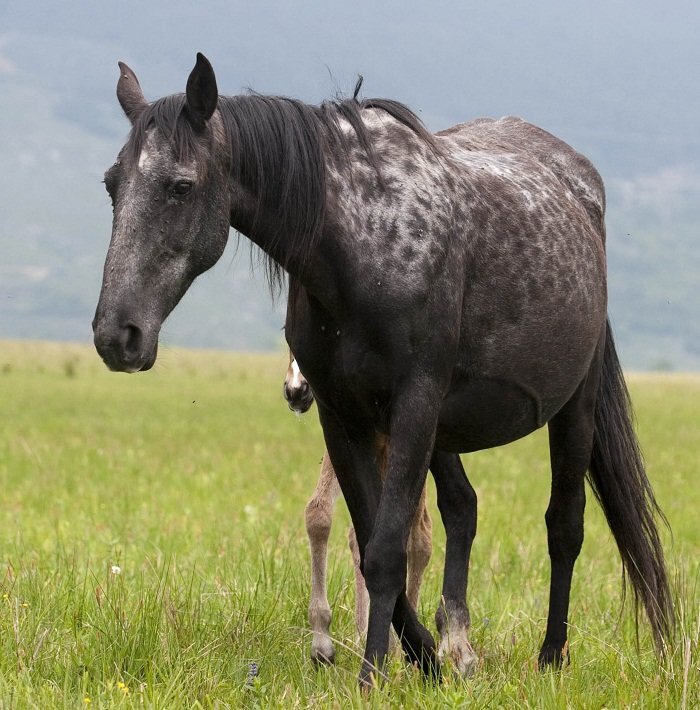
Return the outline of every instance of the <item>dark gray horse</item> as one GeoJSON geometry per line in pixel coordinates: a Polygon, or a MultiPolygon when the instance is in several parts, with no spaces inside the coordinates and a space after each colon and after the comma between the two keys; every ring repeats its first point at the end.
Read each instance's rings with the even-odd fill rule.
{"type": "MultiPolygon", "coordinates": [[[[392,621],[408,657],[430,674],[438,671],[433,638],[417,619],[406,598],[406,542],[433,452],[469,452],[510,442],[548,424],[552,470],[551,496],[546,517],[552,571],[547,629],[539,657],[541,664],[561,664],[567,641],[567,618],[572,571],[582,545],[586,474],[608,520],[636,595],[646,610],[656,642],[662,647],[672,628],[671,598],[655,519],[659,511],[645,471],[629,415],[629,402],[607,319],[603,184],[590,162],[554,136],[519,119],[478,120],[431,135],[405,106],[393,101],[352,99],[313,106],[285,98],[254,95],[219,97],[212,65],[200,54],[183,93],[147,103],[132,71],[123,64],[116,94],[133,127],[128,141],[104,179],[114,204],[113,230],[93,329],[97,350],[111,369],[132,372],[148,369],[155,363],[160,326],[195,278],[220,258],[231,225],[264,250],[273,284],[287,272],[292,276],[285,337],[316,395],[326,443],[356,530],[370,600],[370,617],[361,681],[368,684],[386,656],[392,621]],[[391,436],[390,458],[383,491],[375,465],[376,433],[391,436]]],[[[455,587],[466,587],[466,566],[476,521],[476,499],[456,456],[452,455],[437,489],[451,511],[455,587]]]]}

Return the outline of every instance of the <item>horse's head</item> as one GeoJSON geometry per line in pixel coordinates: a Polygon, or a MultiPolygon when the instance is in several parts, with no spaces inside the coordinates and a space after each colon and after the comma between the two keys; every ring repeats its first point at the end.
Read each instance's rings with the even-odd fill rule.
{"type": "Polygon", "coordinates": [[[214,265],[223,252],[229,232],[230,212],[228,151],[225,147],[225,134],[217,108],[218,94],[214,72],[207,59],[198,53],[196,64],[189,77],[185,94],[166,97],[150,104],[145,99],[135,74],[121,62],[117,91],[119,102],[132,124],[132,131],[116,162],[105,174],[105,184],[113,203],[112,235],[105,263],[102,287],[93,325],[95,347],[111,370],[131,372],[149,369],[155,362],[161,325],[197,276],[214,265]]]}
{"type": "Polygon", "coordinates": [[[314,396],[308,383],[301,372],[298,365],[290,351],[290,363],[285,378],[283,393],[290,409],[298,414],[302,414],[308,411],[314,400],[314,396]]]}

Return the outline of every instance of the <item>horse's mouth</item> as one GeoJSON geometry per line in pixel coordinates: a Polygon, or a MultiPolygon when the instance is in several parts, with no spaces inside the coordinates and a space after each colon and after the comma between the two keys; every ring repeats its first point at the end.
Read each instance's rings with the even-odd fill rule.
{"type": "Polygon", "coordinates": [[[146,371],[152,368],[156,361],[158,347],[157,342],[151,350],[146,352],[125,351],[124,347],[117,341],[111,340],[105,340],[95,337],[95,346],[98,353],[107,367],[114,372],[136,373],[146,371]]]}
{"type": "Polygon", "coordinates": [[[138,372],[143,372],[152,368],[155,363],[156,359],[155,353],[144,358],[140,358],[135,361],[126,361],[112,357],[112,355],[100,352],[100,356],[109,369],[114,372],[122,372],[132,374],[138,372]]]}
{"type": "Polygon", "coordinates": [[[292,397],[288,399],[288,405],[290,410],[298,414],[304,414],[309,410],[314,400],[313,394],[308,394],[310,395],[299,397],[292,397]]]}

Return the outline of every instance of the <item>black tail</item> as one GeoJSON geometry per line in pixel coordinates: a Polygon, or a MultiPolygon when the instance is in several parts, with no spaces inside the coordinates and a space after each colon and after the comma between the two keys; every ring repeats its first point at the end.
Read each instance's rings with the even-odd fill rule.
{"type": "Polygon", "coordinates": [[[610,325],[608,320],[600,387],[595,408],[594,440],[588,480],[603,510],[620,552],[624,568],[633,588],[637,605],[642,604],[646,611],[657,647],[662,650],[672,634],[673,626],[673,608],[663,552],[656,524],[657,515],[668,527],[668,522],[660,509],[645,471],[644,462],[632,424],[631,403],[615,348],[610,325]]]}

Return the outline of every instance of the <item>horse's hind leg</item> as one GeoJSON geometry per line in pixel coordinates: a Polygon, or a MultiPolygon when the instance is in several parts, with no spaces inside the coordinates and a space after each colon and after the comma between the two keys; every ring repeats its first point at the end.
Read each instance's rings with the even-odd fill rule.
{"type": "Polygon", "coordinates": [[[311,596],[309,608],[309,620],[312,631],[311,658],[317,663],[333,663],[335,655],[335,649],[329,634],[331,611],[327,597],[326,575],[327,567],[327,545],[331,527],[334,505],[340,490],[328,453],[325,452],[316,489],[305,509],[305,519],[311,554],[311,596]]]}
{"type": "Polygon", "coordinates": [[[568,653],[567,624],[570,590],[574,565],[583,543],[585,498],[584,477],[590,463],[593,438],[595,397],[598,389],[599,373],[593,365],[589,374],[568,403],[549,423],[549,435],[552,476],[551,497],[545,517],[546,521],[551,569],[549,608],[545,638],[539,654],[540,667],[551,665],[559,667],[568,653]]]}
{"type": "Polygon", "coordinates": [[[440,662],[449,661],[460,674],[468,676],[474,672],[478,659],[469,641],[470,619],[466,598],[470,552],[476,532],[477,520],[477,496],[466,475],[459,455],[434,451],[430,466],[436,485],[439,511],[446,531],[446,551],[441,604],[436,613],[436,623],[440,636],[438,655],[440,662]]]}

